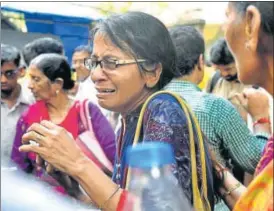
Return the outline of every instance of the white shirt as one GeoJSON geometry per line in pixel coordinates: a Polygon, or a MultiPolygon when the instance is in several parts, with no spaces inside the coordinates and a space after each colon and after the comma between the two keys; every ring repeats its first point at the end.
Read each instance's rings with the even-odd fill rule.
{"type": "Polygon", "coordinates": [[[8,106],[1,99],[1,164],[5,164],[9,162],[10,162],[10,158],[14,139],[15,137],[16,131],[16,127],[18,120],[24,111],[26,111],[31,104],[35,102],[33,95],[29,95],[29,94],[22,86],[20,93],[20,94],[15,104],[12,108],[8,108],[8,106]]]}

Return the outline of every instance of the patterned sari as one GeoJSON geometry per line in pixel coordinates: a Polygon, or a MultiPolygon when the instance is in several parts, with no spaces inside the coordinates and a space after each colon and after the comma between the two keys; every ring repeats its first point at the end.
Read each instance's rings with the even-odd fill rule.
{"type": "Polygon", "coordinates": [[[255,173],[255,175],[258,175],[268,164],[272,159],[273,161],[274,150],[273,152],[274,146],[274,136],[272,136],[268,141],[263,152],[263,155],[260,161],[257,166],[255,173]]]}
{"type": "Polygon", "coordinates": [[[239,200],[234,208],[234,211],[240,211],[244,210],[253,211],[273,211],[273,154],[273,145],[274,135],[269,140],[264,150],[263,155],[256,169],[255,175],[256,177],[248,187],[247,191],[243,194],[239,200]]]}
{"type": "Polygon", "coordinates": [[[233,210],[234,211],[273,211],[273,158],[272,160],[264,169],[252,182],[248,187],[247,191],[243,194],[235,206],[233,210]]]}
{"type": "MultiPolygon", "coordinates": [[[[173,166],[173,174],[177,177],[179,184],[182,188],[189,202],[193,205],[193,198],[191,174],[190,143],[190,138],[186,115],[177,100],[171,96],[166,94],[160,94],[150,101],[144,114],[143,123],[140,138],[140,142],[150,142],[157,141],[170,143],[175,150],[176,166],[173,166]]],[[[125,188],[127,177],[127,168],[125,162],[125,151],[127,147],[132,145],[140,112],[143,105],[141,106],[126,116],[122,123],[122,128],[118,131],[117,144],[117,150],[113,176],[113,181],[120,185],[123,188],[125,188]]],[[[214,193],[213,189],[212,166],[208,150],[205,149],[207,169],[206,169],[208,197],[211,207],[214,207],[214,193]]],[[[201,163],[197,162],[198,182],[200,191],[202,191],[201,182],[201,163]]],[[[197,151],[196,156],[197,160],[199,160],[200,153],[197,151]]],[[[196,138],[195,140],[195,145],[198,145],[196,138]]]]}

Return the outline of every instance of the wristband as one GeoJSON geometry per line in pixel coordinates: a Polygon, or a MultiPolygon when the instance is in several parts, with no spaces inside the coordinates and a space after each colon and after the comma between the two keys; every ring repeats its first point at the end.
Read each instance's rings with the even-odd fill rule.
{"type": "Polygon", "coordinates": [[[258,124],[268,124],[266,123],[271,124],[270,119],[269,117],[266,118],[261,118],[256,121],[253,123],[253,127],[254,127],[258,124]]]}

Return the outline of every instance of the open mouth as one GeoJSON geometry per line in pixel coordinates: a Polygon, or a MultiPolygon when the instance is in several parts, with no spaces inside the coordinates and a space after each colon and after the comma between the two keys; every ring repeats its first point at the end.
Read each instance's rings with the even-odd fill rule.
{"type": "Polygon", "coordinates": [[[97,90],[99,94],[103,94],[108,93],[106,94],[113,93],[117,90],[113,89],[104,89],[100,88],[102,89],[97,89],[97,90]]]}
{"type": "Polygon", "coordinates": [[[114,93],[116,91],[112,89],[105,89],[107,90],[103,90],[100,92],[105,93],[114,93]]]}

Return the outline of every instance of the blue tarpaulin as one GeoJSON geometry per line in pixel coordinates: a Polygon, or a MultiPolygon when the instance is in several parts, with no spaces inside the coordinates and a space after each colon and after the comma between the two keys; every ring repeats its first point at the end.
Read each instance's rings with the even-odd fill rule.
{"type": "MultiPolygon", "coordinates": [[[[68,58],[69,62],[71,62],[72,55],[73,51],[77,46],[82,45],[87,45],[89,38],[89,33],[91,24],[94,20],[88,18],[69,16],[65,16],[45,13],[29,12],[12,8],[6,7],[1,7],[1,10],[5,11],[23,13],[25,18],[27,29],[28,32],[39,33],[52,34],[58,36],[63,43],[65,50],[65,54],[68,58]]],[[[54,8],[54,2],[52,2],[53,10],[54,8]]]]}

